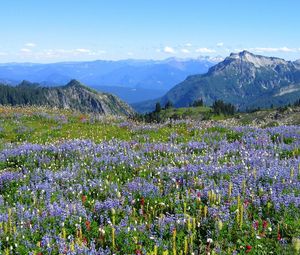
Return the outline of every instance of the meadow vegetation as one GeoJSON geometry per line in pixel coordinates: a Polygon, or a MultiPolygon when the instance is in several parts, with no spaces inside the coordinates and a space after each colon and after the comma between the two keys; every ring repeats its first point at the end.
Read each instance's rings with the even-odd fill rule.
{"type": "MultiPolygon", "coordinates": [[[[295,125],[260,128],[255,126],[225,126],[211,121],[189,120],[174,120],[161,123],[147,123],[121,118],[75,113],[71,111],[32,107],[0,107],[0,254],[14,254],[140,254],[147,255],[226,254],[299,254],[300,247],[300,127],[295,125]]],[[[171,115],[184,110],[167,109],[166,113],[171,115]]],[[[206,107],[191,108],[191,112],[199,110],[206,112],[206,107]]]]}

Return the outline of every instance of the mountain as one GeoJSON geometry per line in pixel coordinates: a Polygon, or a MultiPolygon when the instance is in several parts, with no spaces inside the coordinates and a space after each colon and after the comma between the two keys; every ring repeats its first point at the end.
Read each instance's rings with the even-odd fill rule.
{"type": "Polygon", "coordinates": [[[98,92],[85,86],[76,80],[71,80],[67,85],[58,87],[41,87],[40,84],[24,81],[15,87],[2,84],[0,86],[0,104],[5,105],[32,105],[54,107],[65,109],[71,109],[83,112],[96,113],[104,115],[131,115],[135,113],[132,108],[115,96],[111,94],[103,93],[98,92]]]}
{"type": "Polygon", "coordinates": [[[295,61],[294,60],[294,64],[298,65],[299,67],[300,65],[300,59],[295,61]]]}
{"type": "Polygon", "coordinates": [[[160,61],[148,61],[136,63],[128,65],[96,78],[92,85],[95,86],[101,84],[108,86],[118,86],[134,88],[153,89],[167,91],[179,82],[184,80],[189,75],[199,73],[205,73],[209,68],[215,64],[215,63],[205,59],[193,59],[185,60],[172,58],[160,61]]]}
{"type": "Polygon", "coordinates": [[[144,101],[163,96],[166,92],[165,90],[161,90],[142,88],[129,88],[125,87],[107,86],[99,86],[98,88],[97,86],[97,91],[100,91],[113,94],[117,96],[127,103],[131,104],[139,102],[144,101]]]}
{"type": "MultiPolygon", "coordinates": [[[[220,99],[233,104],[238,108],[242,110],[249,108],[265,107],[286,105],[295,101],[300,97],[300,65],[296,62],[286,61],[283,59],[272,57],[267,57],[253,54],[247,51],[237,53],[233,53],[223,61],[210,68],[206,74],[189,76],[186,80],[178,84],[159,100],[163,105],[169,100],[177,107],[187,106],[196,100],[202,98],[207,105],[211,105],[215,100],[220,99]]],[[[150,104],[148,101],[134,106],[138,109],[150,104]]],[[[152,102],[151,108],[153,109],[154,103],[152,102]]]]}
{"type": "MultiPolygon", "coordinates": [[[[129,60],[109,61],[101,60],[86,62],[65,62],[48,64],[16,63],[0,64],[0,81],[11,84],[17,84],[24,80],[28,80],[32,82],[37,82],[45,86],[55,86],[66,83],[72,79],[76,79],[98,90],[102,87],[121,87],[133,89],[137,89],[137,92],[132,95],[134,97],[131,102],[135,102],[145,100],[143,97],[144,93],[143,88],[149,91],[150,98],[156,98],[163,95],[176,84],[182,81],[188,76],[194,74],[204,73],[220,59],[202,58],[195,59],[183,59],[171,58],[163,60],[129,60]]],[[[128,89],[124,93],[118,93],[123,100],[127,100],[128,89]]]]}

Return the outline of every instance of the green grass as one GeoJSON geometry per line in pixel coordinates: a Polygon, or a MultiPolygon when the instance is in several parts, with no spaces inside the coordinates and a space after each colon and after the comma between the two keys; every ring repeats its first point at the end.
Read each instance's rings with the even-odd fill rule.
{"type": "MultiPolygon", "coordinates": [[[[0,140],[1,144],[10,143],[19,143],[26,142],[42,144],[57,142],[62,140],[83,139],[90,139],[96,142],[107,140],[116,139],[128,141],[134,139],[143,142],[149,141],[154,142],[164,142],[169,141],[172,134],[180,135],[181,141],[186,141],[195,135],[194,130],[189,130],[186,124],[166,124],[157,126],[155,129],[141,129],[133,130],[121,124],[126,120],[115,119],[111,117],[105,117],[98,120],[92,120],[93,116],[67,111],[35,108],[34,107],[20,108],[13,108],[5,107],[0,109],[0,126],[2,130],[0,133],[0,140]],[[40,115],[41,110],[48,115],[40,115]]],[[[200,112],[208,112],[208,108],[203,107],[199,109],[192,109],[193,114],[200,112]]],[[[165,111],[169,114],[176,112],[176,108],[165,111]]],[[[179,109],[180,113],[185,113],[185,109],[179,109]]]]}
{"type": "MultiPolygon", "coordinates": [[[[228,150],[218,150],[228,143],[241,144],[244,134],[237,129],[216,125],[212,122],[205,123],[196,121],[175,121],[159,124],[136,123],[132,121],[110,117],[101,117],[98,121],[95,116],[59,110],[32,107],[20,108],[0,107],[0,148],[11,143],[15,146],[19,143],[27,142],[41,144],[54,144],[65,140],[82,139],[90,139],[97,143],[104,140],[118,139],[118,147],[108,156],[123,155],[134,155],[143,147],[151,146],[149,150],[144,149],[141,154],[134,156],[134,166],[128,156],[127,162],[121,161],[116,164],[92,161],[92,157],[100,158],[105,150],[93,155],[88,152],[77,151],[66,153],[47,151],[39,152],[39,157],[34,153],[10,158],[0,163],[0,171],[20,171],[20,169],[31,169],[31,173],[23,176],[19,181],[6,183],[1,189],[1,196],[5,197],[6,205],[15,209],[18,187],[27,184],[39,174],[42,181],[46,172],[65,173],[66,168],[73,170],[78,166],[76,178],[63,180],[61,184],[62,189],[51,193],[50,202],[55,204],[62,196],[71,201],[80,202],[94,216],[93,208],[95,200],[104,201],[112,195],[119,197],[115,187],[121,188],[136,177],[154,180],[162,196],[146,197],[146,204],[142,216],[140,211],[142,203],[129,204],[135,209],[129,215],[130,224],[139,224],[163,219],[164,215],[175,214],[182,215],[190,222],[191,217],[196,220],[205,218],[200,225],[186,224],[182,227],[178,224],[175,239],[178,250],[183,250],[186,236],[195,237],[200,242],[188,241],[203,248],[203,255],[207,247],[205,242],[208,231],[213,230],[214,247],[223,247],[222,254],[232,254],[233,249],[245,255],[246,245],[251,244],[253,250],[250,254],[270,254],[269,250],[282,251],[274,254],[289,254],[284,252],[289,249],[293,253],[291,241],[294,237],[299,237],[299,208],[282,208],[283,213],[275,213],[272,204],[260,207],[261,211],[250,203],[249,208],[236,197],[227,195],[227,182],[237,181],[236,175],[245,174],[245,183],[241,180],[238,185],[247,187],[247,179],[254,175],[254,169],[244,167],[243,151],[231,150],[235,146],[227,146],[228,150]],[[221,228],[218,224],[218,219],[213,216],[204,216],[204,207],[217,208],[221,205],[211,197],[201,196],[201,200],[195,200],[197,192],[205,189],[208,184],[213,190],[223,186],[225,193],[222,202],[231,203],[230,213],[235,215],[239,207],[245,208],[245,223],[234,217],[229,225],[225,219],[221,228]],[[84,191],[87,201],[83,202],[82,193],[63,193],[66,183],[71,186],[75,184],[85,185],[90,180],[103,180],[103,186],[88,186],[88,192],[84,191]],[[206,167],[212,164],[215,168],[208,169],[207,174],[203,175],[205,168],[198,171],[195,176],[193,171],[170,172],[160,171],[160,169],[169,168],[176,171],[188,166],[192,167],[202,165],[206,167]],[[277,240],[277,228],[280,224],[280,234],[289,242],[283,247],[277,240]],[[271,230],[262,230],[263,219],[270,219],[271,230]],[[206,147],[192,147],[190,142],[205,141],[206,147]],[[253,220],[259,221],[260,229],[254,230],[253,220]],[[167,150],[170,146],[179,147],[178,151],[167,150]],[[124,146],[123,141],[130,141],[130,149],[124,146]],[[160,144],[162,149],[151,149],[160,144]],[[256,238],[259,233],[263,234],[263,238],[256,238]],[[37,159],[51,159],[42,161],[41,165],[37,159]],[[183,187],[185,179],[187,184],[183,187]]],[[[134,232],[126,232],[122,231],[117,233],[116,246],[119,250],[118,254],[134,254],[138,242],[133,241],[137,238],[148,250],[152,250],[154,243],[144,231],[134,232]],[[130,243],[124,244],[124,240],[130,240],[130,243]]],[[[106,234],[105,241],[99,239],[99,221],[92,217],[90,231],[86,227],[84,218],[82,225],[85,236],[89,240],[96,239],[99,245],[110,245],[109,239],[112,235],[112,227],[106,223],[103,227],[106,234]]],[[[42,223],[45,228],[54,228],[56,234],[65,238],[62,230],[67,231],[67,235],[77,236],[75,225],[70,221],[64,221],[64,228],[53,218],[47,216],[42,223]]],[[[162,112],[171,115],[176,113],[182,116],[192,116],[197,119],[200,114],[210,114],[210,108],[204,107],[168,109],[162,112]]],[[[44,198],[37,189],[37,203],[31,199],[31,190],[23,190],[20,198],[22,203],[37,206],[41,210],[45,209],[44,198]]],[[[285,136],[285,132],[276,134],[269,134],[272,142],[282,141],[286,145],[297,144],[298,140],[285,136]]],[[[292,146],[293,150],[278,151],[281,160],[292,159],[300,156],[300,149],[292,146]]],[[[33,231],[25,235],[29,241],[36,244],[42,239],[42,233],[33,231]]],[[[114,214],[108,210],[107,216],[116,220],[119,225],[125,214],[117,209],[114,214]]],[[[165,243],[171,251],[172,237],[169,227],[166,232],[162,232],[165,243]]],[[[258,181],[263,184],[273,184],[277,179],[262,175],[258,181]]],[[[28,254],[28,247],[18,247],[19,254],[28,254]]],[[[138,201],[143,198],[140,193],[135,191],[131,195],[138,201]]],[[[263,196],[267,190],[257,190],[257,197],[263,196]]],[[[295,167],[290,174],[291,179],[299,171],[295,167]]],[[[36,245],[35,250],[37,255],[44,248],[36,245]]],[[[128,196],[124,196],[124,204],[128,203],[128,196]]],[[[284,194],[291,192],[288,185],[284,194]]],[[[10,243],[5,243],[2,247],[10,247],[10,243]]],[[[224,116],[212,117],[223,120],[224,116]]],[[[242,197],[249,193],[242,191],[242,197]]],[[[256,140],[261,138],[258,131],[256,140]]],[[[263,146],[255,149],[266,150],[263,146]]],[[[10,217],[17,222],[16,216],[10,217]]],[[[157,254],[162,254],[162,247],[157,254]]]]}
{"type": "Polygon", "coordinates": [[[181,119],[188,118],[197,119],[201,119],[204,115],[210,113],[212,108],[203,106],[204,107],[190,107],[176,108],[172,108],[164,110],[162,110],[161,115],[165,117],[166,118],[174,118],[181,119]]]}

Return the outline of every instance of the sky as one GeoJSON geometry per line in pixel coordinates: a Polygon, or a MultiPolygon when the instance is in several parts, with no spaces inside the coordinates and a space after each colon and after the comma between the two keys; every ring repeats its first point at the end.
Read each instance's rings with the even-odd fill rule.
{"type": "Polygon", "coordinates": [[[220,56],[225,57],[231,53],[246,50],[262,55],[281,57],[290,60],[300,59],[300,35],[299,31],[300,19],[300,0],[294,0],[127,0],[2,0],[0,6],[0,62],[35,62],[44,63],[64,61],[77,61],[103,59],[109,60],[128,59],[162,59],[171,57],[186,58],[195,58],[201,56],[220,56]]]}

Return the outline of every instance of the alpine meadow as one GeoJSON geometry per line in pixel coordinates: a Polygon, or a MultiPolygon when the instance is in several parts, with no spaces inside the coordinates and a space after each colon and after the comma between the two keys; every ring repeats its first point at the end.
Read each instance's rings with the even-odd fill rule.
{"type": "Polygon", "coordinates": [[[0,20],[0,151],[0,254],[7,255],[223,255],[253,254],[294,255],[300,254],[300,36],[298,32],[300,2],[289,0],[222,1],[174,0],[159,1],[117,0],[105,1],[12,0],[2,2],[0,20]]]}

